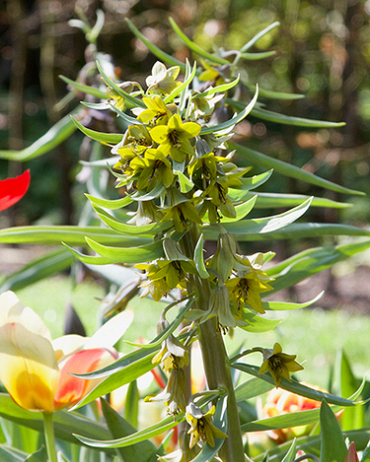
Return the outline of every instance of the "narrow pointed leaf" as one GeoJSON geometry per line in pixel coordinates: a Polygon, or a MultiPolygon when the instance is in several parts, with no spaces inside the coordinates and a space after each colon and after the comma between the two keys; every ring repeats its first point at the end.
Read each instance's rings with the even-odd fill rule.
{"type": "Polygon", "coordinates": [[[324,399],[322,403],[320,415],[321,439],[321,453],[320,462],[341,462],[345,460],[347,452],[347,450],[342,433],[337,420],[333,412],[324,399]]]}
{"type": "Polygon", "coordinates": [[[277,21],[268,26],[257,34],[243,46],[240,50],[241,52],[245,52],[251,48],[257,41],[268,33],[275,28],[281,24],[277,21]]]}
{"type": "Polygon", "coordinates": [[[235,143],[229,143],[231,149],[236,149],[239,155],[243,157],[252,163],[265,168],[273,168],[275,172],[303,181],[307,183],[322,187],[326,189],[332,190],[337,192],[349,194],[363,195],[366,193],[346,188],[319,177],[313,174],[303,170],[295,166],[279,160],[275,159],[246,147],[234,144],[235,143]]]}
{"type": "Polygon", "coordinates": [[[96,141],[100,142],[104,144],[113,145],[117,144],[122,140],[123,134],[103,133],[92,130],[85,127],[81,124],[74,118],[71,115],[71,118],[73,122],[80,131],[90,138],[96,141]]]}
{"type": "Polygon", "coordinates": [[[166,104],[167,104],[174,100],[174,98],[184,91],[190,84],[194,78],[195,77],[197,68],[196,67],[196,62],[195,62],[192,70],[189,76],[185,79],[183,83],[173,90],[169,95],[165,97],[164,102],[166,104]]]}
{"type": "MultiPolygon", "coordinates": [[[[262,88],[259,87],[259,95],[262,97],[267,98],[273,100],[286,100],[288,101],[301,99],[305,97],[304,95],[300,94],[296,94],[280,92],[270,90],[266,90],[262,88]]],[[[254,91],[256,90],[256,86],[249,83],[244,80],[242,82],[249,90],[254,91]]]]}
{"type": "Polygon", "coordinates": [[[267,382],[258,378],[253,378],[239,385],[235,389],[235,396],[237,401],[243,401],[248,400],[257,396],[259,396],[273,389],[274,385],[267,382]]]}
{"type": "Polygon", "coordinates": [[[110,103],[109,106],[111,110],[115,112],[127,122],[128,124],[133,125],[145,125],[144,123],[135,118],[128,115],[116,107],[114,104],[110,103]]]}
{"type": "Polygon", "coordinates": [[[271,268],[266,271],[268,275],[275,278],[273,285],[273,290],[266,293],[265,295],[270,294],[291,286],[312,275],[331,267],[336,263],[344,260],[351,256],[370,248],[370,240],[362,242],[334,247],[320,248],[310,249],[300,253],[271,268]]]}
{"type": "MultiPolygon", "coordinates": [[[[104,398],[101,401],[103,413],[109,430],[114,438],[119,438],[127,436],[136,432],[135,427],[126,420],[112,408],[110,406],[104,398]]],[[[125,462],[136,462],[139,460],[148,460],[149,456],[155,450],[155,446],[150,441],[146,441],[137,444],[118,449],[118,451],[125,462]]]]}
{"type": "Polygon", "coordinates": [[[28,455],[28,456],[25,460],[25,462],[48,462],[48,455],[45,446],[42,446],[41,448],[32,454],[28,455]]]}
{"type": "Polygon", "coordinates": [[[190,40],[180,29],[172,18],[168,18],[172,27],[175,32],[186,45],[193,51],[204,58],[208,59],[212,62],[217,63],[222,65],[227,64],[225,65],[231,64],[226,59],[220,58],[209,53],[204,50],[199,46],[190,40]]]}
{"type": "Polygon", "coordinates": [[[240,54],[241,58],[248,60],[258,60],[263,59],[276,55],[276,51],[267,51],[267,52],[247,53],[242,53],[240,54]]]}
{"type": "MultiPolygon", "coordinates": [[[[72,443],[78,443],[71,433],[77,431],[87,437],[94,438],[109,438],[111,433],[102,425],[85,417],[80,414],[64,411],[58,411],[53,414],[54,427],[57,438],[72,443]]],[[[0,392],[0,416],[6,419],[40,432],[43,432],[43,419],[42,412],[28,411],[23,409],[16,405],[9,395],[0,392]]]]}
{"type": "Polygon", "coordinates": [[[234,115],[234,117],[223,123],[209,127],[203,127],[200,132],[200,135],[208,134],[213,133],[227,129],[235,125],[245,118],[252,110],[257,101],[258,95],[258,87],[256,87],[256,91],[252,99],[247,106],[241,104],[241,108],[239,105],[240,110],[242,111],[234,115]]]}
{"type": "Polygon", "coordinates": [[[146,108],[145,104],[140,100],[132,96],[126,92],[115,83],[104,71],[101,65],[100,64],[98,60],[96,63],[99,72],[107,85],[111,86],[115,91],[125,99],[128,101],[135,107],[140,106],[138,107],[146,108]]]}
{"type": "MultiPolygon", "coordinates": [[[[128,386],[126,397],[125,410],[125,418],[134,428],[138,427],[139,403],[139,392],[137,384],[137,380],[133,380],[135,381],[130,382],[128,386]]],[[[113,435],[115,438],[124,436],[126,435],[120,435],[116,434],[118,435],[113,435]]]]}
{"type": "MultiPolygon", "coordinates": [[[[221,212],[220,215],[222,216],[221,220],[221,224],[223,225],[227,223],[232,223],[240,221],[248,215],[254,207],[257,198],[256,196],[252,196],[249,200],[239,205],[235,206],[235,210],[236,214],[235,218],[231,218],[223,216],[221,212]]],[[[208,213],[207,211],[206,213],[202,218],[203,223],[208,223],[209,218],[208,213]]]]}
{"type": "MultiPolygon", "coordinates": [[[[254,192],[255,193],[240,191],[233,188],[231,197],[230,193],[230,188],[227,196],[231,199],[233,195],[234,197],[242,196],[242,200],[250,198],[253,195],[257,195],[256,208],[273,208],[294,206],[309,198],[309,196],[294,194],[268,193],[254,192]]],[[[334,201],[330,199],[319,197],[313,197],[311,207],[320,207],[340,209],[351,207],[352,203],[340,202],[334,201]]]]}
{"type": "Polygon", "coordinates": [[[230,82],[216,86],[217,87],[212,87],[205,91],[194,96],[193,99],[197,99],[197,98],[210,96],[216,93],[226,92],[227,91],[237,85],[240,79],[240,75],[238,75],[238,77],[234,80],[230,82]]]}
{"type": "Polygon", "coordinates": [[[281,323],[282,319],[274,320],[267,319],[244,310],[243,316],[243,320],[249,324],[247,326],[243,326],[240,328],[248,332],[256,333],[260,333],[267,332],[274,329],[281,323]]]}
{"type": "Polygon", "coordinates": [[[91,447],[100,448],[120,448],[132,445],[133,444],[139,443],[148,439],[156,436],[175,427],[181,422],[185,420],[184,414],[182,412],[174,417],[172,416],[168,417],[160,422],[140,431],[136,432],[131,435],[121,438],[106,441],[95,439],[86,438],[78,434],[73,435],[81,442],[91,447]]]}
{"type": "Polygon", "coordinates": [[[305,308],[311,305],[320,299],[324,293],[324,291],[320,292],[315,298],[309,301],[304,303],[282,302],[272,302],[274,301],[266,302],[262,302],[262,306],[264,310],[271,310],[276,311],[302,309],[300,308],[305,308]]]}
{"type": "MultiPolygon", "coordinates": [[[[305,201],[300,205],[282,214],[258,219],[244,220],[232,223],[225,223],[224,228],[231,233],[239,240],[244,240],[242,236],[246,235],[249,233],[258,233],[256,234],[270,233],[286,226],[290,224],[302,216],[306,212],[310,205],[311,199],[305,201]]],[[[216,239],[219,233],[219,229],[212,226],[207,227],[203,227],[203,229],[206,239],[216,239]]]]}
{"type": "Polygon", "coordinates": [[[100,218],[106,225],[115,230],[126,234],[141,235],[154,235],[162,232],[169,229],[173,225],[172,221],[165,222],[159,223],[153,223],[146,225],[139,226],[135,225],[131,225],[120,221],[114,217],[110,215],[98,206],[93,205],[95,211],[100,218]]]}
{"type": "Polygon", "coordinates": [[[104,208],[112,210],[120,209],[125,207],[133,202],[131,198],[127,196],[119,199],[114,200],[110,200],[104,199],[97,197],[95,197],[89,194],[85,194],[85,195],[92,203],[104,208]]]}
{"type": "Polygon", "coordinates": [[[50,253],[32,261],[32,262],[26,265],[21,269],[1,279],[0,284],[0,293],[10,290],[19,290],[41,280],[54,275],[70,267],[75,262],[73,257],[66,249],[59,249],[50,253]]]}
{"type": "Polygon", "coordinates": [[[295,458],[296,454],[296,439],[294,439],[291,446],[289,450],[283,459],[282,462],[293,462],[295,458]]]}
{"type": "MultiPolygon", "coordinates": [[[[52,127],[41,137],[36,141],[25,149],[18,151],[0,151],[0,158],[18,161],[27,161],[42,155],[50,151],[61,144],[65,140],[71,136],[76,131],[76,127],[71,119],[70,113],[59,121],[52,127]]],[[[79,107],[71,113],[75,113],[79,111],[80,107],[79,107]]]]}
{"type": "Polygon", "coordinates": [[[148,262],[164,256],[163,245],[162,240],[153,243],[135,247],[116,247],[106,246],[86,237],[86,241],[92,249],[104,258],[108,259],[112,262],[119,263],[134,264],[148,262]]]}
{"type": "MultiPolygon", "coordinates": [[[[269,179],[273,172],[273,168],[261,174],[255,175],[251,177],[244,178],[240,178],[241,183],[242,181],[242,186],[240,186],[238,190],[248,190],[254,189],[260,186],[266,182],[269,179]]],[[[231,190],[234,191],[236,190],[231,190]]]]}
{"type": "MultiPolygon", "coordinates": [[[[343,122],[333,122],[308,119],[298,117],[288,116],[263,109],[259,107],[256,107],[252,109],[251,113],[254,117],[258,117],[260,119],[281,124],[288,125],[303,127],[318,128],[336,128],[344,126],[346,124],[343,122]]],[[[233,106],[237,108],[236,104],[233,106]]]]}
{"type": "Polygon", "coordinates": [[[77,90],[82,92],[86,94],[89,94],[96,97],[100,99],[108,99],[108,94],[94,87],[88,86],[72,80],[62,75],[59,75],[59,78],[69,85],[70,85],[77,90]]]}
{"type": "Polygon", "coordinates": [[[201,234],[196,245],[194,252],[194,262],[199,275],[202,279],[207,279],[209,278],[209,274],[207,271],[204,261],[204,257],[203,252],[204,252],[203,245],[203,234],[201,234]]]}
{"type": "Polygon", "coordinates": [[[14,449],[4,445],[0,445],[0,460],[3,462],[25,462],[27,455],[27,453],[23,453],[22,451],[14,449]]]}
{"type": "Polygon", "coordinates": [[[127,17],[125,19],[129,27],[136,37],[140,39],[154,55],[162,61],[173,66],[180,66],[183,71],[185,70],[185,64],[182,62],[174,58],[170,55],[164,52],[144,36],[134,25],[127,17]]]}
{"type": "MultiPolygon", "coordinates": [[[[327,393],[312,389],[294,380],[290,382],[283,378],[279,387],[291,392],[314,400],[321,401],[324,399],[329,403],[344,407],[349,406],[353,406],[357,404],[357,402],[327,393]]],[[[258,377],[275,386],[273,378],[270,374],[264,374],[258,375],[259,367],[239,362],[235,362],[231,366],[256,377],[258,377]]],[[[364,382],[362,386],[363,389],[364,382]]],[[[361,393],[361,388],[359,390],[361,393]]]]}
{"type": "Polygon", "coordinates": [[[161,182],[159,184],[150,191],[149,192],[141,191],[137,191],[129,196],[132,200],[137,201],[150,201],[157,198],[158,197],[165,191],[165,188],[161,182]]]}
{"type": "Polygon", "coordinates": [[[110,259],[99,256],[94,256],[82,254],[82,253],[76,250],[64,243],[62,243],[72,254],[74,257],[83,263],[93,265],[106,265],[111,263],[110,259]]]}
{"type": "Polygon", "coordinates": [[[181,193],[186,193],[192,190],[194,186],[194,185],[190,179],[185,175],[181,172],[176,170],[174,172],[178,177],[180,185],[180,189],[181,193]]]}
{"type": "Polygon", "coordinates": [[[122,246],[132,246],[133,244],[140,245],[152,242],[151,238],[143,238],[130,235],[126,236],[122,234],[112,230],[100,227],[56,226],[28,226],[26,227],[17,227],[0,230],[0,243],[18,244],[23,243],[49,245],[60,245],[62,241],[70,245],[79,245],[86,246],[85,236],[92,238],[104,244],[118,244],[122,246]]]}

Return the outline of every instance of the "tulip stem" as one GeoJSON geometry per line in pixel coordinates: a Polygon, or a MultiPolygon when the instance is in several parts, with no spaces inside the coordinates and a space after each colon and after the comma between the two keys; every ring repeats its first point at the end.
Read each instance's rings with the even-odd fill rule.
{"type": "Polygon", "coordinates": [[[55,440],[53,424],[53,414],[51,413],[45,412],[43,413],[44,421],[44,432],[48,457],[49,462],[57,462],[57,457],[55,444],[55,440]]]}

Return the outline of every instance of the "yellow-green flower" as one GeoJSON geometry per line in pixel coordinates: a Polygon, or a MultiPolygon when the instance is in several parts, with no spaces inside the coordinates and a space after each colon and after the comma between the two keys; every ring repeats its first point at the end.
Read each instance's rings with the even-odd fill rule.
{"type": "Polygon", "coordinates": [[[130,167],[134,172],[139,174],[136,186],[138,190],[152,190],[160,181],[167,189],[172,184],[174,177],[171,164],[169,160],[165,158],[164,154],[158,149],[151,148],[146,150],[144,157],[135,157],[130,163],[130,167]]]}
{"type": "Polygon", "coordinates": [[[152,69],[152,75],[147,77],[146,82],[148,86],[148,93],[151,93],[159,95],[167,95],[171,93],[174,89],[181,85],[181,82],[177,82],[176,79],[178,77],[180,70],[180,66],[175,66],[168,69],[166,67],[163,63],[157,61],[154,65],[152,69]]]}
{"type": "Polygon", "coordinates": [[[169,208],[166,212],[165,216],[163,217],[162,221],[168,221],[173,220],[175,227],[178,232],[181,232],[189,227],[189,222],[194,222],[202,225],[202,221],[197,210],[193,204],[189,201],[183,202],[169,208]]]}
{"type": "Polygon", "coordinates": [[[205,415],[200,408],[193,403],[190,403],[186,408],[186,419],[190,426],[188,433],[190,436],[190,440],[189,447],[192,448],[197,444],[199,440],[210,445],[213,447],[215,446],[214,438],[227,438],[226,434],[213,425],[212,418],[215,412],[215,406],[213,406],[205,415]]]}
{"type": "Polygon", "coordinates": [[[152,146],[152,140],[149,133],[145,127],[141,125],[130,125],[127,130],[121,142],[112,149],[112,153],[120,155],[122,159],[121,162],[122,163],[129,161],[135,157],[143,155],[148,148],[152,146]]]}
{"type": "Polygon", "coordinates": [[[220,65],[213,66],[209,64],[203,60],[201,60],[201,62],[205,70],[198,77],[200,81],[215,81],[215,85],[220,85],[226,82],[225,77],[224,73],[225,71],[226,70],[230,68],[227,66],[218,66],[220,65]]]}
{"type": "Polygon", "coordinates": [[[272,376],[277,389],[280,385],[282,378],[284,378],[289,381],[291,381],[290,377],[290,373],[299,371],[304,369],[301,365],[295,361],[297,355],[289,355],[282,352],[282,348],[279,343],[275,343],[273,350],[267,349],[263,349],[263,354],[264,360],[259,370],[258,374],[260,375],[269,372],[272,376]]]}
{"type": "Polygon", "coordinates": [[[137,119],[142,122],[147,124],[154,125],[158,125],[167,124],[168,120],[172,115],[172,113],[161,98],[158,95],[153,97],[144,97],[142,100],[145,105],[146,105],[147,109],[142,110],[138,115],[137,119]]]}
{"type": "Polygon", "coordinates": [[[185,284],[188,273],[192,274],[196,274],[195,264],[191,261],[179,260],[169,261],[171,260],[157,260],[157,263],[147,264],[139,264],[134,266],[137,268],[146,271],[148,280],[141,284],[144,289],[142,296],[143,297],[149,294],[152,296],[155,301],[158,301],[171,290],[177,286],[181,287],[185,284]]]}
{"type": "Polygon", "coordinates": [[[181,368],[174,368],[169,375],[168,381],[166,386],[164,390],[156,396],[150,396],[146,397],[144,401],[148,401],[151,402],[155,401],[160,402],[164,402],[167,407],[167,412],[171,414],[177,414],[180,410],[184,412],[186,403],[184,396],[186,381],[184,370],[181,368]]]}
{"type": "MultiPolygon", "coordinates": [[[[114,101],[114,106],[118,109],[123,111],[126,99],[126,98],[115,90],[113,87],[109,86],[108,85],[106,91],[108,96],[114,101]]],[[[119,87],[127,93],[129,94],[134,91],[135,86],[140,88],[140,85],[136,82],[124,82],[120,84],[119,83],[119,87]]]]}
{"type": "Polygon", "coordinates": [[[160,148],[164,155],[169,154],[175,161],[181,162],[186,158],[186,154],[191,156],[195,153],[189,140],[198,135],[201,129],[200,125],[194,122],[187,122],[183,123],[179,115],[175,113],[169,120],[167,125],[159,125],[151,129],[150,134],[153,140],[160,145],[160,148]]]}

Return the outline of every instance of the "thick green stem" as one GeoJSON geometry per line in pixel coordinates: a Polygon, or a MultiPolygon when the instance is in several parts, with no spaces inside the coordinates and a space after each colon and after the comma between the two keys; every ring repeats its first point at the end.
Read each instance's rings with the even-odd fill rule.
{"type": "Polygon", "coordinates": [[[43,413],[44,421],[44,432],[48,457],[49,462],[57,462],[57,457],[55,445],[55,440],[53,424],[53,415],[54,414],[45,412],[43,413]]]}
{"type": "MultiPolygon", "coordinates": [[[[218,454],[224,462],[245,462],[239,418],[232,379],[226,351],[222,336],[218,328],[216,318],[212,318],[200,325],[200,334],[199,339],[201,347],[207,383],[209,389],[215,389],[222,387],[228,392],[228,404],[227,408],[228,426],[227,432],[228,436],[218,454]]],[[[198,277],[193,277],[189,283],[189,292],[195,290],[198,295],[196,303],[196,308],[205,310],[208,308],[210,295],[211,291],[208,280],[203,280],[198,277]]],[[[194,250],[196,244],[199,236],[199,232],[195,224],[191,229],[184,237],[181,243],[183,250],[189,258],[193,258],[194,250]]]]}

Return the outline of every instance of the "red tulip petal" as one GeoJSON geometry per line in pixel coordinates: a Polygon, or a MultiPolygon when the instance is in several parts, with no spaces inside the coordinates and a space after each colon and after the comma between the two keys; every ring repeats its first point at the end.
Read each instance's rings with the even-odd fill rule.
{"type": "Polygon", "coordinates": [[[71,373],[76,374],[83,374],[94,371],[106,364],[104,360],[108,355],[112,363],[116,359],[113,354],[113,353],[108,350],[100,348],[95,349],[91,349],[83,350],[71,355],[64,364],[61,370],[61,374],[57,390],[54,401],[54,408],[59,409],[67,406],[71,406],[76,403],[89,391],[91,383],[97,381],[93,381],[72,376],[71,373]]]}
{"type": "Polygon", "coordinates": [[[28,170],[16,178],[9,178],[4,180],[0,180],[0,211],[1,211],[11,206],[20,200],[24,196],[28,189],[30,182],[30,171],[28,170]]]}
{"type": "Polygon", "coordinates": [[[354,442],[351,442],[345,460],[345,462],[359,462],[359,460],[355,446],[354,442]]]}

